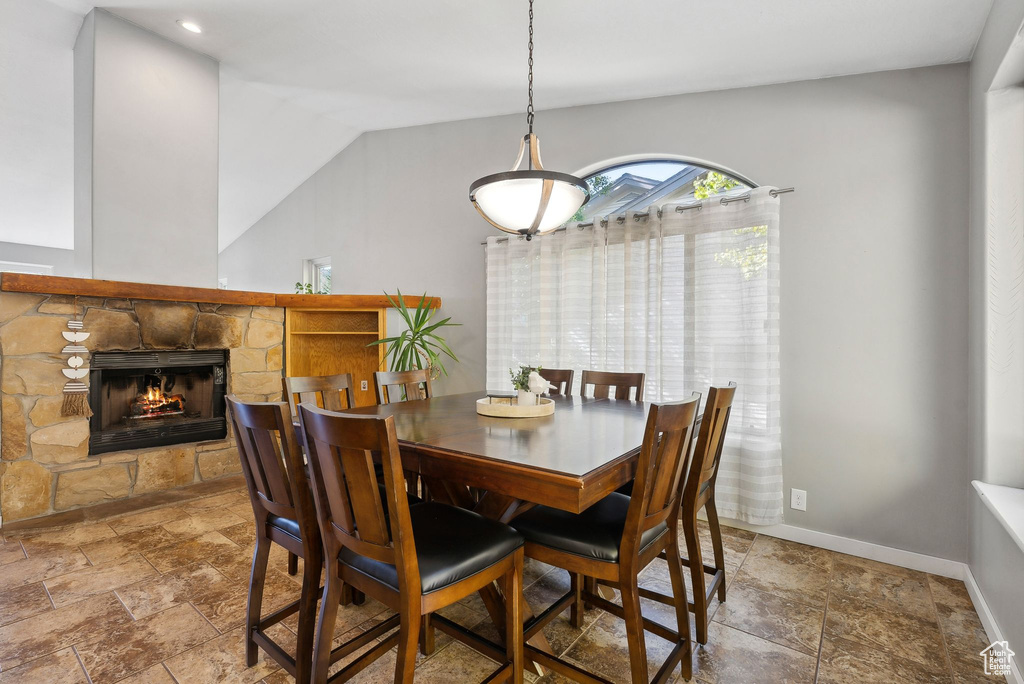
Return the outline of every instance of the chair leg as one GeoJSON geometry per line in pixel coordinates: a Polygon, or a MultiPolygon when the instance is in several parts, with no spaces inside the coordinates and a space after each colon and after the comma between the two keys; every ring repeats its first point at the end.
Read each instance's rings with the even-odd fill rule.
{"type": "Polygon", "coordinates": [[[422,618],[417,605],[412,607],[404,606],[401,612],[396,666],[394,684],[409,684],[413,682],[417,653],[417,649],[422,618]]]}
{"type": "Polygon", "coordinates": [[[265,537],[257,536],[256,544],[252,563],[246,614],[246,661],[248,668],[256,665],[258,657],[258,648],[252,637],[257,627],[260,617],[264,586],[266,576],[271,542],[265,537]]]}
{"type": "Polygon", "coordinates": [[[693,650],[690,632],[689,613],[685,585],[680,558],[680,553],[677,530],[672,530],[670,543],[666,556],[672,586],[677,624],[677,628],[680,638],[680,643],[686,643],[686,648],[681,663],[682,675],[685,680],[689,681],[692,676],[692,658],[693,650]]]}
{"type": "MultiPolygon", "coordinates": [[[[512,684],[522,684],[524,674],[522,601],[523,551],[520,547],[514,554],[514,566],[504,577],[504,589],[506,612],[506,622],[505,627],[507,656],[512,665],[512,684]]],[[[573,576],[574,582],[578,588],[577,576],[573,576]]]]}
{"type": "MultiPolygon", "coordinates": [[[[597,584],[595,579],[590,577],[585,576],[583,579],[585,591],[594,595],[597,591],[597,584]]],[[[587,602],[584,602],[584,606],[585,610],[591,609],[595,606],[587,602]]]]}
{"type": "Polygon", "coordinates": [[[423,615],[420,633],[420,652],[425,656],[429,656],[434,652],[435,646],[435,632],[431,620],[431,614],[423,615]]]}
{"type": "Polygon", "coordinates": [[[631,679],[633,684],[648,684],[648,671],[644,630],[636,574],[631,574],[630,578],[620,585],[622,604],[626,626],[631,672],[631,679]]]}
{"type": "Polygon", "coordinates": [[[685,512],[682,523],[687,549],[687,555],[691,577],[697,641],[702,644],[707,644],[707,603],[705,579],[701,549],[697,532],[696,517],[685,512]]]}
{"type": "Polygon", "coordinates": [[[298,569],[298,557],[296,554],[289,552],[288,557],[288,574],[293,576],[297,575],[298,569]]]}
{"type": "Polygon", "coordinates": [[[583,581],[583,576],[579,573],[570,573],[571,581],[571,587],[574,597],[571,607],[570,618],[570,623],[574,628],[579,629],[583,627],[584,619],[584,609],[582,597],[583,581]]]}
{"type": "Polygon", "coordinates": [[[298,615],[298,621],[296,641],[296,681],[300,683],[311,681],[311,671],[313,664],[313,649],[316,621],[316,606],[319,595],[319,590],[321,563],[319,559],[308,559],[303,565],[303,578],[298,615]]]}
{"type": "Polygon", "coordinates": [[[723,579],[720,583],[718,588],[717,595],[720,602],[726,602],[726,584],[724,576],[725,568],[721,529],[718,515],[713,496],[705,503],[705,510],[707,514],[713,549],[716,570],[723,571],[723,579]]]}
{"type": "Polygon", "coordinates": [[[330,658],[334,631],[339,608],[343,584],[342,580],[337,576],[337,564],[328,563],[326,569],[326,575],[324,595],[322,600],[317,623],[313,657],[313,682],[326,682],[330,665],[330,658]]]}

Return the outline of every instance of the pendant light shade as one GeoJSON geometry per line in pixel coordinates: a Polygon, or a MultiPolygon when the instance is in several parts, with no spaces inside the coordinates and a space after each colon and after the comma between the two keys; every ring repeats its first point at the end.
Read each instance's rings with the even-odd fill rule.
{"type": "Polygon", "coordinates": [[[528,239],[537,234],[543,234],[554,230],[569,220],[589,199],[588,187],[583,180],[570,174],[545,170],[541,162],[538,137],[533,133],[534,112],[533,101],[533,0],[529,2],[529,84],[527,118],[529,133],[521,139],[518,157],[511,171],[489,175],[476,180],[470,187],[470,200],[484,219],[500,230],[510,233],[524,235],[528,239]]]}
{"type": "Polygon", "coordinates": [[[553,231],[570,219],[589,198],[585,182],[573,175],[543,169],[539,154],[539,140],[531,133],[523,138],[518,159],[511,171],[489,175],[475,181],[470,188],[470,200],[483,218],[501,231],[529,236],[553,231]],[[527,169],[520,170],[525,151],[528,156],[527,169]]]}

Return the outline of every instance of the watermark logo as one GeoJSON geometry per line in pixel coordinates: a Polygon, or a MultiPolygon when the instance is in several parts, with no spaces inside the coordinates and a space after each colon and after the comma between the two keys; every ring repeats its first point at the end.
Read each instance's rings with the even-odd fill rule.
{"type": "Polygon", "coordinates": [[[1004,640],[995,642],[979,653],[983,659],[985,675],[1006,676],[1011,675],[1011,663],[1012,659],[1015,654],[1009,647],[1008,642],[1004,640]]]}

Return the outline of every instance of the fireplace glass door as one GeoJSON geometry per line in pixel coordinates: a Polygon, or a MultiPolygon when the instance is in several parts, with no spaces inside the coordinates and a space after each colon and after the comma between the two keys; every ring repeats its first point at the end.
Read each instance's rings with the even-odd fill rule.
{"type": "Polygon", "coordinates": [[[90,454],[226,438],[224,398],[226,391],[226,352],[222,350],[206,351],[98,352],[92,355],[90,367],[90,404],[94,413],[90,423],[90,454]]]}

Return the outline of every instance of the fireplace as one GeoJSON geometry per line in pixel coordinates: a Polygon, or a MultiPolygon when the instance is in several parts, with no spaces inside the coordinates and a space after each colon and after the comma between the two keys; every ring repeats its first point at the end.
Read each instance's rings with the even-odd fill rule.
{"type": "Polygon", "coordinates": [[[205,351],[96,352],[92,355],[90,365],[90,404],[94,413],[90,421],[89,455],[96,455],[109,452],[226,438],[227,431],[225,416],[226,372],[227,352],[223,350],[205,351]]]}

